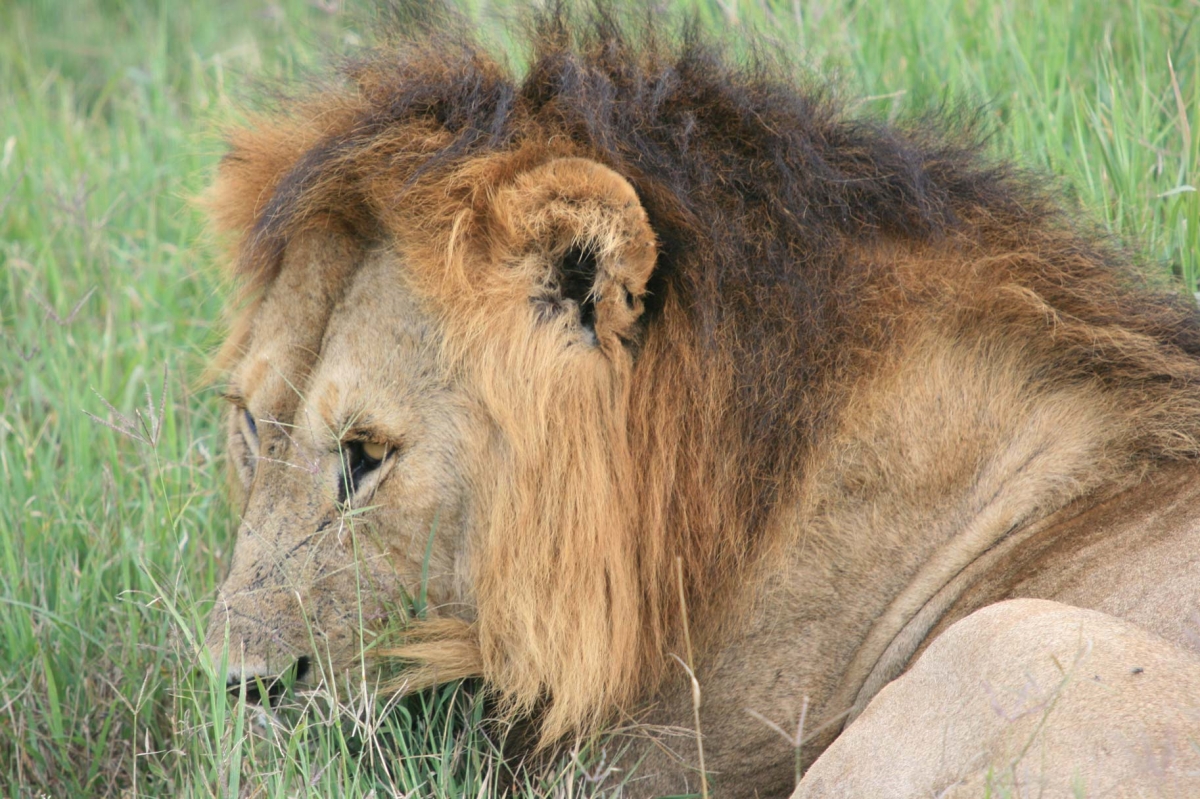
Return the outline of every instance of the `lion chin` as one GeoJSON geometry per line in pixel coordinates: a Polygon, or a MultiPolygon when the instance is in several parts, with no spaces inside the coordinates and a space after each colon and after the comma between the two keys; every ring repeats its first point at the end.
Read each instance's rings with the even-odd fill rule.
{"type": "Polygon", "coordinates": [[[1200,321],[1185,301],[1141,287],[1129,255],[1091,234],[1036,183],[986,157],[968,131],[892,127],[846,115],[827,95],[808,95],[769,63],[741,67],[693,33],[679,44],[553,11],[531,33],[520,77],[457,29],[398,39],[346,70],[342,82],[234,131],[207,202],[243,291],[215,368],[227,383],[229,459],[242,514],[231,569],[215,603],[207,645],[232,682],[335,674],[369,652],[403,659],[408,687],[480,677],[505,713],[535,725],[529,746],[549,754],[581,737],[614,734],[627,795],[712,791],[718,796],[978,796],[989,790],[1064,796],[1081,783],[1095,796],[1200,795],[1200,321]],[[381,649],[379,634],[401,623],[403,636],[381,649]]]}

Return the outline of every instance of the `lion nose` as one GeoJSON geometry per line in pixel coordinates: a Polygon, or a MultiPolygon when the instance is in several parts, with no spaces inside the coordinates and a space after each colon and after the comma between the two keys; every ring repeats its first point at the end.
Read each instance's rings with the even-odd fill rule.
{"type": "Polygon", "coordinates": [[[230,672],[227,677],[227,690],[236,700],[245,685],[245,695],[247,703],[261,706],[265,697],[271,706],[281,698],[288,684],[305,680],[311,670],[311,658],[302,655],[288,670],[281,674],[267,674],[248,671],[240,673],[230,672]]]}

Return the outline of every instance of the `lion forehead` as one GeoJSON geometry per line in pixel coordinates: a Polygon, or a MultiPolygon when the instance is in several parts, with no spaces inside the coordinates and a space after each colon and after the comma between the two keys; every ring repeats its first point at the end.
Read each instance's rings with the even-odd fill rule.
{"type": "MultiPolygon", "coordinates": [[[[258,398],[258,408],[290,423],[302,406],[309,419],[308,432],[326,434],[364,415],[390,408],[392,417],[446,385],[446,375],[439,367],[438,350],[441,337],[433,318],[407,284],[403,260],[388,250],[344,253],[353,264],[332,270],[327,263],[317,265],[323,272],[317,276],[310,262],[287,263],[251,321],[253,335],[244,355],[230,372],[238,394],[258,398]],[[322,289],[331,271],[342,273],[339,287],[322,289]]],[[[405,426],[405,419],[392,419],[394,426],[405,426]]]]}
{"type": "Polygon", "coordinates": [[[407,284],[401,259],[382,251],[368,257],[356,273],[343,298],[332,311],[306,393],[310,409],[316,409],[325,423],[336,426],[372,414],[371,425],[388,424],[379,414],[391,414],[390,426],[403,428],[417,407],[428,403],[447,388],[450,380],[438,357],[442,337],[434,320],[407,284]]]}

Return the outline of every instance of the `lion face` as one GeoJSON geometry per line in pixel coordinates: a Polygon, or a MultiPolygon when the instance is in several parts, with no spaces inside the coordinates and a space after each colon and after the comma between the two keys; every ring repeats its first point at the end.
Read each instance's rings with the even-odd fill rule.
{"type": "Polygon", "coordinates": [[[215,659],[226,649],[231,684],[252,676],[272,679],[297,664],[301,675],[316,661],[337,669],[357,660],[386,621],[410,620],[413,607],[466,622],[477,671],[587,668],[577,652],[551,663],[544,648],[522,655],[511,642],[536,642],[547,623],[539,617],[537,590],[595,592],[588,611],[600,626],[614,612],[637,613],[618,588],[637,584],[633,576],[614,572],[626,553],[605,562],[604,547],[620,546],[632,509],[625,421],[633,344],[655,248],[635,193],[623,179],[600,165],[579,159],[558,159],[521,173],[491,193],[495,202],[464,224],[431,236],[371,243],[327,226],[312,228],[290,239],[278,272],[248,314],[229,373],[228,449],[244,507],[231,570],[218,595],[206,642],[215,659]],[[598,549],[575,574],[553,536],[594,528],[598,549]],[[586,486],[585,497],[570,494],[571,485],[586,486]]]}
{"type": "Polygon", "coordinates": [[[453,373],[438,364],[439,333],[404,284],[403,271],[387,253],[367,255],[346,279],[342,298],[328,311],[324,331],[305,329],[308,314],[279,328],[273,323],[315,300],[305,293],[325,255],[345,253],[317,241],[299,249],[256,313],[251,343],[230,379],[229,452],[245,502],[232,569],[220,593],[209,633],[209,647],[221,647],[229,635],[231,674],[276,675],[303,657],[340,665],[359,653],[381,621],[405,611],[407,602],[424,595],[430,605],[446,611],[468,596],[464,540],[471,477],[463,465],[478,463],[488,440],[488,422],[453,373]]]}

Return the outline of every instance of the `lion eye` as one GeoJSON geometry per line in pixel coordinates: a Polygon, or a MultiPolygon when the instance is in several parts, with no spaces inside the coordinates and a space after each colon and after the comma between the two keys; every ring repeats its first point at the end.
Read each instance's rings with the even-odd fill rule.
{"type": "Polygon", "coordinates": [[[232,446],[234,450],[241,453],[238,466],[239,472],[244,482],[248,483],[255,469],[259,446],[257,426],[255,419],[249,410],[243,407],[241,424],[237,426],[234,432],[235,440],[232,446]]]}
{"type": "Polygon", "coordinates": [[[351,441],[342,443],[343,462],[344,460],[343,478],[339,487],[339,501],[343,502],[356,493],[363,479],[380,466],[387,453],[387,446],[373,442],[359,441],[351,441]]]}

